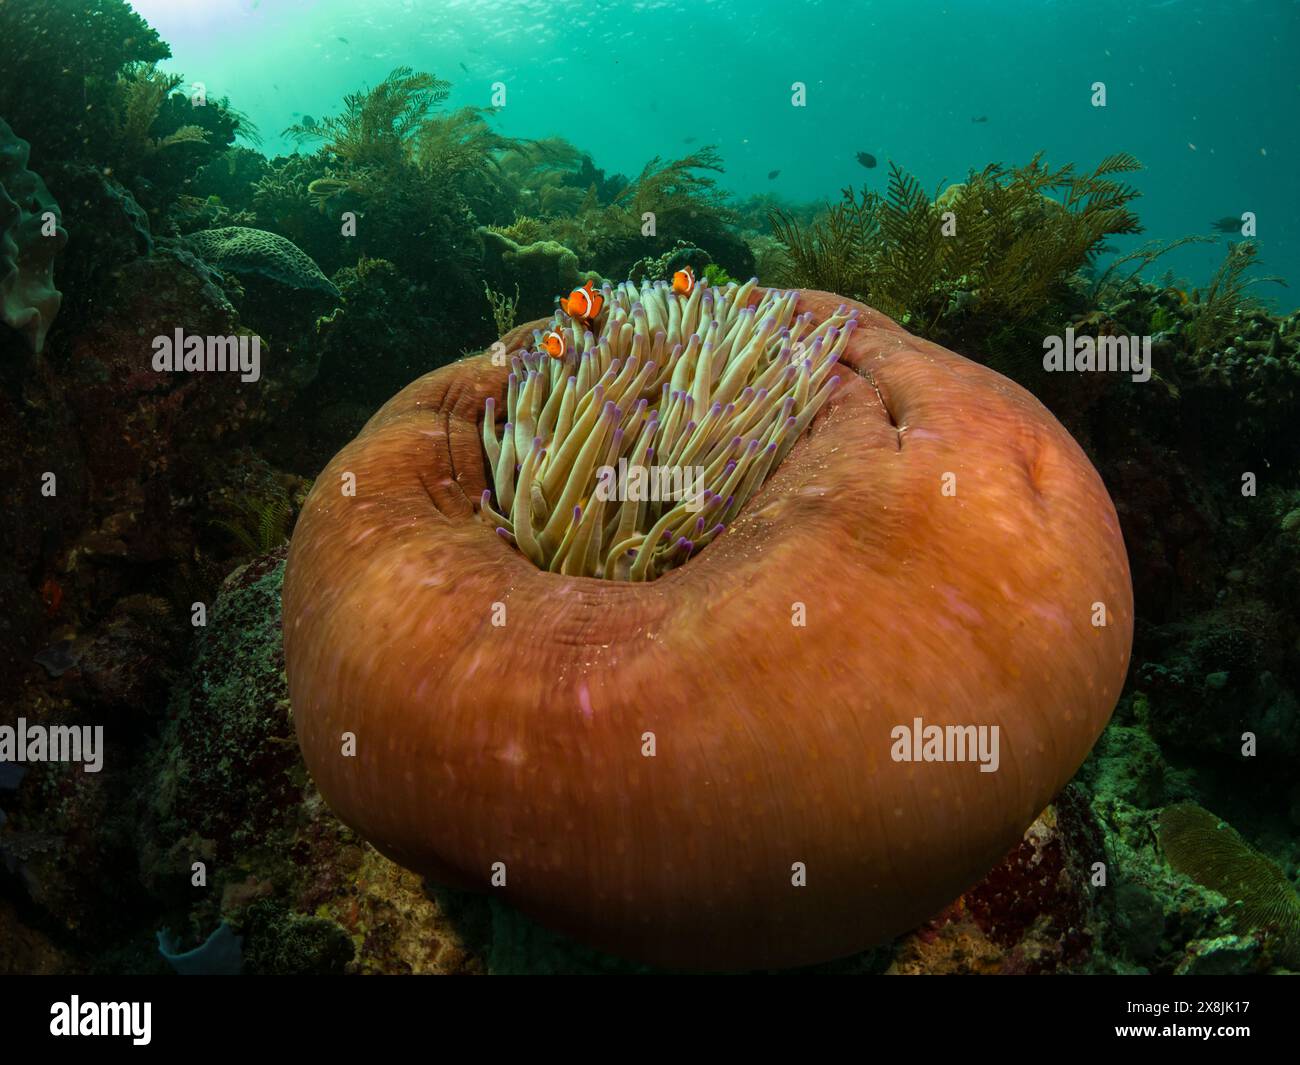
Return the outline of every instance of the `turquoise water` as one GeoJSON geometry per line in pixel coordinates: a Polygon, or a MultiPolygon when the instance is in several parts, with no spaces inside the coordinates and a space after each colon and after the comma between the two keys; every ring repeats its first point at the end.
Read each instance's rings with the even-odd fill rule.
{"type": "MultiPolygon", "coordinates": [[[[268,155],[294,150],[279,133],[301,116],[335,113],[344,94],[376,83],[399,64],[432,72],[454,84],[448,106],[491,105],[495,82],[505,85],[506,102],[492,121],[506,135],[535,138],[559,134],[590,153],[603,170],[635,175],[653,155],[674,158],[703,144],[717,144],[727,170],[720,184],[737,194],[771,193],[795,202],[835,198],[847,183],[883,187],[892,160],[934,189],[992,161],[1019,164],[1041,149],[1049,162],[1091,165],[1115,151],[1130,151],[1148,167],[1134,179],[1145,195],[1137,207],[1148,231],[1117,246],[1205,232],[1216,218],[1255,212],[1264,270],[1300,283],[1300,225],[1293,209],[1300,144],[1295,112],[1300,99],[1300,4],[1276,0],[1051,3],[1033,0],[934,3],[924,0],[789,2],[771,0],[601,5],[509,0],[136,0],[134,5],[174,49],[170,67],[230,98],[259,125],[268,155]],[[806,107],[791,106],[793,83],[806,85],[806,107]],[[1095,82],[1106,84],[1106,107],[1092,106],[1095,82]],[[855,159],[862,150],[880,162],[867,171],[855,159]]],[[[1204,282],[1223,257],[1223,236],[1215,244],[1182,248],[1160,263],[1194,283],[1204,282]]],[[[1290,292],[1269,286],[1258,290],[1288,309],[1296,301],[1290,292]]]]}

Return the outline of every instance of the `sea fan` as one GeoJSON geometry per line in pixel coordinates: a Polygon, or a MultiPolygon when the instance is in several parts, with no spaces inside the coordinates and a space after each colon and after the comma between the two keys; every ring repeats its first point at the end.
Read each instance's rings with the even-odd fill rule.
{"type": "Polygon", "coordinates": [[[1233,912],[1238,931],[1265,930],[1274,935],[1278,957],[1289,966],[1300,965],[1300,898],[1280,867],[1246,843],[1231,826],[1200,806],[1188,803],[1166,807],[1160,815],[1160,842],[1171,868],[1239,905],[1233,912]]]}

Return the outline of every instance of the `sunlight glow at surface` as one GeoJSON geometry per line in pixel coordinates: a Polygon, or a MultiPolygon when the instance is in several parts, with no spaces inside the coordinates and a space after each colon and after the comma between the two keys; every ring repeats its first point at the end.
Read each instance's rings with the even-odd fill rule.
{"type": "Polygon", "coordinates": [[[170,34],[191,32],[219,25],[243,22],[249,15],[259,14],[264,4],[273,4],[276,0],[128,0],[131,6],[155,28],[164,40],[170,40],[170,34]]]}

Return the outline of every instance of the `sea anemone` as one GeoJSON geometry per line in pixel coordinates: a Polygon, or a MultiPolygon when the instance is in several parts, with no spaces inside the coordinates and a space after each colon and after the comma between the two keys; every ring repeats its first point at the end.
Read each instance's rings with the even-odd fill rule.
{"type": "Polygon", "coordinates": [[[840,380],[831,373],[851,332],[857,312],[844,307],[816,325],[810,312],[794,317],[796,292],[767,291],[751,306],[756,282],[715,292],[698,285],[687,299],[676,296],[665,282],[614,288],[596,337],[583,323],[565,319],[553,323],[568,336],[563,358],[528,350],[514,357],[508,381],[505,428],[497,432],[494,396],[486,400],[482,435],[496,493],[484,490],[480,509],[499,532],[541,568],[570,575],[635,580],[652,579],[686,560],[720,534],[788,453],[840,380]]]}
{"type": "Polygon", "coordinates": [[[681,298],[658,287],[605,289],[607,311],[586,329],[559,317],[513,329],[498,350],[458,361],[419,379],[387,403],[318,478],[294,531],[284,584],[285,657],[296,728],[306,763],[328,805],[388,857],[445,885],[494,891],[536,919],[614,953],[663,965],[710,969],[804,964],[854,953],[925,921],[995,866],[1076,770],[1108,720],[1128,668],[1133,600],[1122,536],[1106,489],[1078,446],[1032,395],[988,369],[912,336],[873,309],[821,292],[770,293],[747,284],[681,298]],[[678,511],[681,500],[591,506],[591,492],[610,456],[646,457],[700,455],[709,494],[698,514],[678,511]],[[549,329],[565,334],[570,352],[558,366],[533,353],[549,329]]]}

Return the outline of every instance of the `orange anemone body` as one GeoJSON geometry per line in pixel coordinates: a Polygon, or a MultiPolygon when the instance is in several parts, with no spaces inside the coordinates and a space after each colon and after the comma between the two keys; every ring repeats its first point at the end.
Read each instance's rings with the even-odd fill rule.
{"type": "MultiPolygon", "coordinates": [[[[284,644],[297,733],[308,767],[329,806],[387,856],[443,884],[495,891],[533,917],[607,950],[655,963],[709,969],[802,964],[850,954],[919,924],[983,877],[1076,771],[1108,720],[1128,669],[1133,613],[1128,564],[1114,508],[1097,474],[1073,439],[1031,394],[990,370],[916,337],[864,306],[841,363],[851,370],[800,441],[724,533],[691,561],[646,584],[544,573],[477,518],[474,505],[487,483],[480,430],[485,399],[505,393],[507,370],[478,355],[421,377],[386,404],[319,477],[294,533],[284,585],[284,644]],[[895,732],[919,719],[927,726],[996,726],[1000,749],[996,772],[969,761],[899,761],[895,732]]],[[[798,309],[824,318],[845,300],[826,293],[801,292],[798,309]]],[[[533,322],[505,338],[513,352],[547,325],[533,322]]]]}

